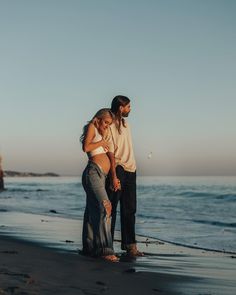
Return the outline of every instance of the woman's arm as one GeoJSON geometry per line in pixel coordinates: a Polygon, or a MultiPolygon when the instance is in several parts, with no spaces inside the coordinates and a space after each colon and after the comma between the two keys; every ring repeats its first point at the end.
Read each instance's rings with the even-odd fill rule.
{"type": "Polygon", "coordinates": [[[87,130],[83,143],[83,151],[85,152],[89,152],[101,146],[106,149],[108,148],[108,145],[106,141],[102,139],[102,140],[99,141],[94,143],[92,141],[95,136],[95,128],[93,124],[91,123],[90,123],[87,130]]]}

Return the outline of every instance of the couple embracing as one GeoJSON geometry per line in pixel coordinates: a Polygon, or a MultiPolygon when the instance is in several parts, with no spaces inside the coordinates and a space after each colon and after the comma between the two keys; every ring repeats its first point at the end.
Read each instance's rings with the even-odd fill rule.
{"type": "Polygon", "coordinates": [[[136,166],[131,137],[130,129],[125,117],[128,117],[130,110],[130,100],[127,96],[118,95],[112,100],[111,109],[106,108],[99,110],[88,124],[84,126],[83,133],[81,139],[83,151],[87,153],[89,160],[82,176],[82,182],[86,195],[86,205],[83,224],[83,254],[91,256],[100,257],[112,262],[118,262],[118,257],[114,254],[113,245],[116,217],[116,212],[119,201],[120,203],[121,235],[121,249],[126,251],[129,256],[134,257],[143,255],[137,248],[136,244],[135,229],[136,197],[136,166]]]}

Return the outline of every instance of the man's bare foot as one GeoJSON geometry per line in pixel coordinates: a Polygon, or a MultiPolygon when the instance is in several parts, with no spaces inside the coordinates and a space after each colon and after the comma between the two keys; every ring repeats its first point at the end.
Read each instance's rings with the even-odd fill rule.
{"type": "Polygon", "coordinates": [[[143,257],[144,255],[144,253],[139,251],[137,248],[137,245],[136,244],[132,244],[127,250],[127,255],[131,257],[143,257]]]}

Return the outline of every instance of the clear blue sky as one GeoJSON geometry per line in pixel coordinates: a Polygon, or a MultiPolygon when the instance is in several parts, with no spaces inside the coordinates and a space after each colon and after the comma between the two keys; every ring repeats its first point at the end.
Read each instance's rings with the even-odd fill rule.
{"type": "Polygon", "coordinates": [[[132,109],[129,119],[131,125],[139,175],[236,175],[236,11],[236,0],[181,0],[115,1],[111,0],[89,1],[70,0],[8,1],[0,0],[0,151],[4,160],[3,165],[5,170],[13,170],[42,172],[51,171],[69,175],[80,175],[86,162],[86,156],[81,150],[79,138],[83,126],[99,108],[110,106],[111,99],[117,94],[130,96],[132,109]],[[152,151],[152,158],[148,159],[148,153],[152,151]]]}

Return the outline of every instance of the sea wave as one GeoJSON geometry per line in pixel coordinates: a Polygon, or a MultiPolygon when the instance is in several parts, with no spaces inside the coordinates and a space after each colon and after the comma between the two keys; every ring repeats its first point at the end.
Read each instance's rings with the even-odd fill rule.
{"type": "Polygon", "coordinates": [[[182,191],[184,192],[180,192],[175,195],[186,197],[193,198],[206,198],[208,197],[215,198],[215,193],[203,192],[187,191],[182,191]]]}
{"type": "Polygon", "coordinates": [[[221,227],[225,227],[236,228],[236,222],[225,222],[217,221],[201,220],[192,220],[192,222],[204,224],[209,225],[217,226],[221,227]]]}
{"type": "Polygon", "coordinates": [[[137,217],[147,219],[151,219],[155,220],[158,219],[162,219],[162,220],[166,219],[166,217],[155,215],[153,216],[149,214],[149,215],[141,213],[139,213],[138,212],[137,217]]]}
{"type": "Polygon", "coordinates": [[[216,196],[215,198],[220,200],[229,201],[236,201],[236,194],[219,194],[221,195],[216,195],[216,196]]]}
{"type": "Polygon", "coordinates": [[[10,188],[5,192],[9,193],[13,193],[17,192],[22,193],[37,192],[45,192],[50,190],[35,188],[36,189],[26,188],[20,188],[16,187],[18,188],[10,188]]]}

